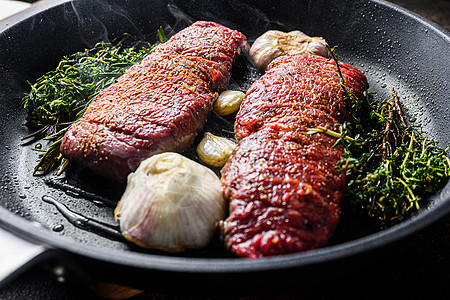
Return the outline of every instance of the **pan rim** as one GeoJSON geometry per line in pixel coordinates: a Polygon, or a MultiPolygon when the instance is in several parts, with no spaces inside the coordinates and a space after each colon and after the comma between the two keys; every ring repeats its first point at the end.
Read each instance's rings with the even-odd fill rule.
{"type": "Polygon", "coordinates": [[[389,2],[385,0],[369,0],[369,2],[372,2],[380,4],[380,5],[385,6],[401,13],[417,21],[426,25],[426,26],[430,26],[434,29],[445,39],[450,42],[450,32],[438,24],[434,23],[434,22],[423,17],[398,5],[391,2],[389,2]]]}
{"type": "MultiPolygon", "coordinates": [[[[443,199],[430,210],[419,214],[399,224],[384,230],[347,242],[310,251],[279,256],[261,258],[256,260],[252,260],[237,258],[207,258],[175,257],[110,249],[107,256],[98,251],[92,251],[92,246],[81,244],[69,237],[57,235],[49,229],[34,226],[31,222],[10,212],[4,207],[0,205],[0,225],[14,232],[22,235],[38,243],[42,243],[50,249],[59,249],[109,263],[147,269],[174,272],[199,273],[221,273],[254,272],[306,266],[335,260],[348,257],[379,248],[400,240],[428,226],[450,213],[450,195],[445,195],[443,199]]],[[[19,13],[7,19],[0,21],[0,34],[27,18],[31,17],[47,9],[61,5],[72,0],[55,0],[39,2],[27,11],[19,13]]],[[[446,30],[433,22],[422,17],[395,4],[382,0],[367,0],[397,11],[408,17],[418,21],[428,28],[433,30],[443,38],[450,47],[450,33],[446,30]]],[[[449,182],[444,188],[448,190],[449,182]]]]}
{"type": "MultiPolygon", "coordinates": [[[[334,261],[354,256],[381,248],[405,238],[436,222],[450,212],[450,204],[448,200],[433,206],[433,210],[420,214],[384,230],[346,242],[309,251],[255,259],[235,258],[200,258],[169,256],[112,249],[108,249],[108,254],[101,251],[92,251],[92,246],[79,243],[70,237],[59,236],[49,229],[37,226],[19,216],[13,214],[4,207],[0,207],[0,226],[5,227],[10,230],[37,243],[43,244],[49,250],[62,250],[70,253],[113,264],[156,271],[184,273],[202,273],[219,274],[270,271],[292,268],[306,267],[312,265],[334,261]],[[31,228],[34,234],[29,234],[31,228]]],[[[450,184],[449,182],[443,189],[447,188],[450,184]]],[[[450,199],[448,194],[446,199],[450,199]]]]}

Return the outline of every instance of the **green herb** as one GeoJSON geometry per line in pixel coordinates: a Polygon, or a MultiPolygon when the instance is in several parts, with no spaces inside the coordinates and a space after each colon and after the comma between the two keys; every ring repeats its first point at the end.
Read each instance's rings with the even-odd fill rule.
{"type": "Polygon", "coordinates": [[[24,97],[22,101],[23,107],[28,109],[27,126],[40,127],[74,121],[82,114],[92,98],[100,91],[110,85],[130,67],[151,52],[152,47],[142,49],[138,51],[133,48],[122,48],[122,44],[113,45],[108,43],[100,42],[92,49],[77,53],[64,57],[55,70],[48,72],[37,80],[31,87],[31,92],[24,97]]]}
{"type": "MultiPolygon", "coordinates": [[[[34,174],[45,174],[61,163],[62,156],[59,149],[62,138],[69,127],[83,115],[92,100],[100,91],[114,83],[128,68],[142,60],[146,56],[156,47],[145,42],[145,47],[138,47],[142,42],[137,43],[129,48],[124,46],[131,36],[125,35],[123,39],[115,44],[100,42],[92,49],[66,56],[61,60],[56,69],[48,72],[36,80],[34,84],[30,83],[31,91],[22,98],[22,106],[28,110],[26,126],[39,129],[22,140],[33,138],[43,138],[52,142],[35,169],[34,174]]],[[[162,43],[167,40],[161,27],[156,35],[162,43]]]]}
{"type": "Polygon", "coordinates": [[[351,137],[354,131],[350,123],[338,124],[339,132],[334,132],[325,127],[313,128],[309,130],[310,135],[319,132],[338,138],[334,146],[341,145],[343,149],[343,159],[338,163],[338,168],[345,171],[350,178],[347,191],[347,201],[351,202],[354,208],[365,213],[372,218],[376,218],[386,224],[420,208],[420,201],[426,196],[436,191],[450,175],[450,159],[445,155],[449,150],[440,148],[437,141],[428,139],[424,133],[405,123],[401,111],[397,109],[400,105],[396,94],[392,98],[377,105],[373,103],[370,107],[372,126],[367,126],[365,130],[360,130],[356,137],[351,137]]]}
{"type": "MultiPolygon", "coordinates": [[[[346,195],[348,200],[356,210],[380,221],[385,224],[405,216],[419,209],[421,200],[441,187],[444,181],[450,177],[450,160],[446,155],[448,149],[441,149],[436,140],[428,140],[425,133],[406,123],[397,94],[392,89],[392,97],[379,103],[371,102],[371,95],[364,93],[364,102],[357,98],[345,85],[338,67],[345,98],[352,105],[355,129],[349,121],[338,125],[339,132],[334,132],[325,127],[313,128],[309,130],[309,134],[322,133],[338,138],[334,146],[340,145],[343,150],[343,159],[338,163],[338,168],[345,171],[350,178],[346,195]],[[370,126],[360,126],[364,118],[364,124],[370,123],[370,126]]],[[[333,59],[338,63],[333,51],[329,49],[333,59]]]]}
{"type": "Polygon", "coordinates": [[[167,38],[161,25],[158,31],[157,30],[157,34],[158,40],[162,43],[163,43],[167,41],[167,38]]]}
{"type": "Polygon", "coordinates": [[[355,206],[360,207],[371,217],[387,222],[400,218],[420,208],[420,202],[425,196],[435,192],[450,175],[450,161],[446,154],[448,149],[439,148],[437,141],[428,139],[425,134],[405,122],[400,107],[399,98],[394,91],[392,98],[377,105],[372,104],[370,114],[374,123],[370,130],[362,131],[359,143],[352,143],[347,146],[352,149],[341,165],[345,167],[351,179],[348,185],[348,198],[355,206]]]}

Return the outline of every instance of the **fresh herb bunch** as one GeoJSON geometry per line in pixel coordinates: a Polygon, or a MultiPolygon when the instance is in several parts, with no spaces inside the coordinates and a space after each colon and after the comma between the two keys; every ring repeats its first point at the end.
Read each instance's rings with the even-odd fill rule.
{"type": "MultiPolygon", "coordinates": [[[[22,106],[28,110],[26,126],[39,129],[23,139],[36,138],[43,138],[53,142],[47,150],[35,149],[45,153],[36,167],[33,174],[45,174],[59,164],[62,158],[59,148],[62,138],[69,127],[83,115],[91,101],[100,91],[114,83],[128,68],[137,63],[153,51],[155,46],[141,41],[136,42],[130,47],[125,46],[132,37],[124,34],[124,38],[115,44],[102,42],[97,43],[94,48],[66,56],[61,60],[56,69],[48,72],[36,80],[34,84],[30,83],[31,91],[22,98],[22,106]]],[[[157,37],[161,43],[166,41],[166,37],[161,27],[157,33],[157,37]]]]}
{"type": "Polygon", "coordinates": [[[122,48],[122,42],[115,45],[108,43],[100,42],[93,48],[64,57],[55,70],[50,71],[37,79],[36,83],[30,84],[31,90],[22,100],[23,107],[28,109],[27,126],[42,127],[48,125],[60,124],[73,121],[82,114],[92,98],[100,91],[111,84],[131,66],[142,59],[152,51],[153,46],[137,50],[133,47],[129,48],[122,48]]]}
{"type": "Polygon", "coordinates": [[[321,132],[337,138],[335,145],[343,148],[343,157],[338,164],[338,169],[345,170],[350,179],[346,197],[354,209],[380,221],[384,224],[401,219],[408,214],[419,209],[421,200],[426,196],[436,191],[450,176],[450,160],[447,156],[448,149],[441,149],[436,140],[428,140],[425,133],[406,123],[398,96],[393,89],[391,98],[377,103],[371,101],[372,95],[364,93],[363,102],[346,87],[340,69],[338,61],[333,49],[328,49],[332,58],[336,62],[344,97],[351,108],[353,122],[338,123],[339,132],[334,132],[325,127],[311,128],[309,134],[321,132]],[[360,126],[364,123],[370,126],[360,126]]]}
{"type": "Polygon", "coordinates": [[[351,150],[344,159],[342,163],[351,179],[348,184],[348,199],[356,207],[361,207],[371,218],[376,218],[385,223],[398,219],[420,208],[420,201],[427,195],[436,191],[450,175],[450,161],[446,154],[448,150],[440,148],[436,140],[428,140],[425,133],[408,124],[404,120],[398,97],[394,91],[392,98],[377,104],[370,104],[370,116],[374,126],[367,130],[362,129],[357,143],[345,141],[351,150]]]}
{"type": "MultiPolygon", "coordinates": [[[[347,191],[346,198],[358,212],[362,212],[373,218],[380,220],[384,225],[399,219],[420,208],[420,202],[425,196],[435,192],[450,175],[450,160],[446,155],[448,149],[439,148],[437,140],[428,140],[425,134],[405,122],[397,95],[393,92],[393,97],[378,104],[369,102],[369,94],[365,95],[366,102],[362,110],[369,112],[369,119],[365,119],[365,125],[369,122],[370,126],[361,127],[356,124],[355,129],[349,121],[338,125],[339,132],[332,131],[326,127],[310,128],[309,134],[322,133],[338,138],[334,146],[340,145],[343,150],[343,156],[338,165],[338,169],[345,170],[346,174],[350,178],[347,191]]],[[[365,117],[361,112],[360,116],[365,117]]]]}

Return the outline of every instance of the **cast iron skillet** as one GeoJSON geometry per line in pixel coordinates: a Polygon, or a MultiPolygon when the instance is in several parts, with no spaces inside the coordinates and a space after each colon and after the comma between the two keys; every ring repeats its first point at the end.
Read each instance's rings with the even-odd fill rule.
{"type": "MultiPolygon", "coordinates": [[[[246,277],[259,278],[262,284],[268,279],[285,278],[287,274],[296,274],[290,278],[314,279],[319,270],[325,270],[391,243],[421,229],[450,212],[450,183],[425,200],[420,211],[397,225],[381,230],[360,217],[343,213],[339,228],[327,247],[309,252],[252,260],[236,258],[222,249],[217,241],[204,251],[191,251],[178,255],[142,250],[122,241],[80,228],[71,223],[53,205],[43,201],[42,196],[51,195],[72,210],[92,219],[114,224],[112,207],[101,205],[60,188],[51,187],[46,182],[60,178],[52,174],[45,177],[35,177],[30,174],[40,154],[30,149],[39,142],[24,143],[21,138],[32,132],[23,125],[26,113],[20,106],[20,97],[29,90],[27,80],[32,81],[45,72],[54,68],[62,56],[91,47],[99,40],[113,40],[126,32],[155,41],[154,33],[161,25],[169,35],[197,20],[212,20],[243,32],[251,42],[268,29],[301,30],[310,35],[325,37],[330,45],[336,46],[340,59],[364,71],[368,78],[371,92],[375,92],[380,99],[389,96],[391,87],[396,90],[408,112],[408,117],[446,148],[450,143],[450,136],[446,126],[450,119],[449,104],[450,90],[447,79],[450,66],[450,37],[448,32],[409,12],[383,1],[322,0],[310,1],[208,1],[199,0],[185,1],[92,0],[67,2],[62,0],[38,3],[30,10],[0,23],[0,99],[1,103],[0,162],[2,173],[0,196],[0,226],[35,245],[27,254],[29,262],[35,257],[55,257],[73,273],[87,280],[107,280],[139,287],[161,287],[178,282],[200,284],[207,280],[209,286],[245,282],[246,277]]],[[[71,179],[70,183],[114,201],[118,199],[122,188],[85,171],[74,168],[61,177],[71,179]]],[[[243,63],[236,72],[233,83],[236,88],[246,89],[252,76],[243,80],[238,76],[255,73],[250,65],[243,63]]],[[[211,118],[209,126],[215,131],[229,125],[224,120],[211,118]]]]}

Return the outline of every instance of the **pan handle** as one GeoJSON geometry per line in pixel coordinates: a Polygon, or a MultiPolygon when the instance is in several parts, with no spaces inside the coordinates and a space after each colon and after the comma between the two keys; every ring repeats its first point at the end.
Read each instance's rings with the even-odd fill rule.
{"type": "MultiPolygon", "coordinates": [[[[9,282],[33,266],[52,257],[58,257],[58,251],[43,245],[35,243],[24,237],[19,236],[6,230],[0,225],[0,289],[9,282]]],[[[70,275],[72,282],[78,284],[78,287],[87,289],[87,295],[99,295],[105,299],[125,299],[134,296],[143,292],[143,291],[110,282],[98,282],[81,268],[68,257],[65,257],[63,264],[57,264],[53,270],[54,276],[60,276],[70,275]],[[66,275],[66,267],[71,273],[66,275]]]]}
{"type": "Polygon", "coordinates": [[[16,235],[8,231],[0,226],[0,287],[5,284],[10,280],[17,276],[39,261],[44,258],[43,254],[48,253],[49,248],[43,245],[37,244],[16,235]]]}

